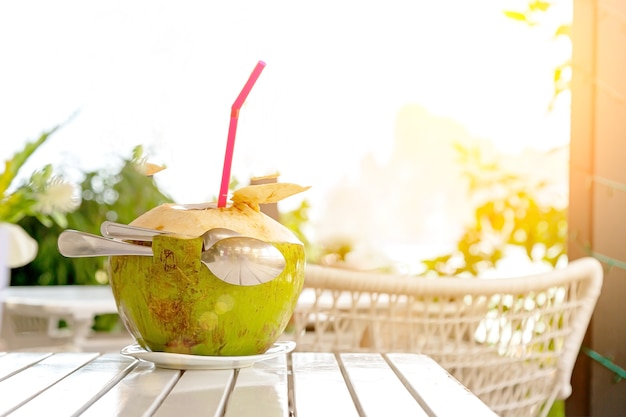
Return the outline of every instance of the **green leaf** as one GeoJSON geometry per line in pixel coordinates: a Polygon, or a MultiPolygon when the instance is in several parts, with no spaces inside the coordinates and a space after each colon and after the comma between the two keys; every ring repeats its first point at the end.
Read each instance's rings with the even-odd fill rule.
{"type": "Polygon", "coordinates": [[[38,139],[32,142],[27,142],[23,149],[20,151],[16,152],[10,160],[5,161],[5,171],[0,176],[0,195],[4,195],[12,183],[21,168],[28,159],[59,127],[59,125],[51,130],[42,134],[38,139]]]}
{"type": "Polygon", "coordinates": [[[559,82],[562,78],[563,73],[561,68],[559,67],[558,67],[554,69],[553,77],[553,81],[555,84],[559,82]]]}
{"type": "Polygon", "coordinates": [[[530,24],[530,21],[525,13],[521,12],[513,11],[503,11],[504,15],[509,18],[530,24]]]}
{"type": "Polygon", "coordinates": [[[550,8],[551,4],[551,3],[547,1],[535,0],[536,1],[529,2],[528,6],[531,11],[536,12],[536,11],[545,12],[550,8]]]}
{"type": "Polygon", "coordinates": [[[571,29],[571,24],[563,24],[558,27],[554,34],[554,37],[565,36],[571,39],[571,34],[572,36],[571,29]]]}

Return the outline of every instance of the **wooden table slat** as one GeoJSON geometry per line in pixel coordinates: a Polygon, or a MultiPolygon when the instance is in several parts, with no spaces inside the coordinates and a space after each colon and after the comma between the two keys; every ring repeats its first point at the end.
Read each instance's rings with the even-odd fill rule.
{"type": "Polygon", "coordinates": [[[80,415],[84,417],[115,416],[177,417],[182,416],[259,417],[364,416],[368,417],[402,415],[437,417],[465,415],[495,417],[495,413],[430,358],[418,354],[331,353],[294,352],[256,363],[250,368],[219,370],[174,370],[159,368],[153,364],[117,354],[79,353],[0,353],[0,397],[0,417],[10,413],[11,417],[43,415],[47,417],[80,415]]]}
{"type": "MultiPolygon", "coordinates": [[[[115,383],[117,378],[123,377],[136,362],[134,359],[124,357],[120,359],[119,355],[110,354],[100,356],[96,355],[93,360],[86,363],[47,389],[38,396],[14,412],[10,417],[23,417],[41,416],[52,417],[56,416],[63,417],[69,416],[79,412],[94,399],[101,395],[102,391],[107,389],[109,384],[115,383]],[[54,407],[49,406],[54,403],[54,407]]],[[[81,357],[82,354],[77,353],[75,357],[81,357]]],[[[32,369],[38,368],[36,364],[32,369]]],[[[51,358],[57,358],[57,354],[51,358]]]]}
{"type": "Polygon", "coordinates": [[[157,368],[152,363],[140,361],[136,367],[123,379],[86,410],[80,417],[96,417],[116,415],[125,416],[151,415],[160,405],[182,374],[182,371],[169,369],[157,368]]]}
{"type": "Polygon", "coordinates": [[[163,402],[154,415],[154,417],[181,416],[222,416],[228,391],[235,378],[235,370],[198,370],[191,372],[186,370],[163,402]]]}
{"type": "Polygon", "coordinates": [[[289,417],[288,390],[287,362],[285,357],[279,357],[266,361],[258,362],[254,367],[241,369],[238,374],[235,387],[230,397],[226,411],[225,417],[247,417],[270,416],[289,417]]]}
{"type": "MultiPolygon", "coordinates": [[[[0,382],[0,397],[2,400],[0,403],[0,415],[11,411],[46,389],[99,355],[96,353],[86,353],[82,354],[72,353],[61,353],[44,359],[0,382]]],[[[14,354],[9,354],[9,358],[14,354]]]]}
{"type": "Polygon", "coordinates": [[[410,391],[406,389],[400,380],[396,377],[395,373],[380,354],[370,353],[358,354],[344,353],[340,355],[340,360],[344,367],[355,393],[362,408],[367,416],[377,416],[386,417],[396,415],[429,416],[416,401],[410,391]],[[372,369],[380,370],[374,373],[372,369]]]}
{"type": "Polygon", "coordinates": [[[292,358],[294,377],[295,401],[298,412],[298,417],[311,417],[336,415],[344,417],[359,416],[358,411],[333,353],[304,353],[294,352],[292,358]]]}
{"type": "MultiPolygon", "coordinates": [[[[0,403],[0,416],[17,407],[39,393],[44,391],[57,382],[99,355],[92,353],[77,354],[72,353],[60,353],[49,357],[0,382],[0,397],[2,400],[0,403]]],[[[9,354],[9,358],[14,354],[9,354]]]]}
{"type": "Polygon", "coordinates": [[[449,374],[442,371],[441,367],[432,359],[422,355],[418,356],[403,354],[386,354],[387,357],[412,387],[414,391],[435,415],[441,416],[467,415],[496,417],[495,413],[490,411],[485,404],[449,374]],[[450,401],[451,397],[455,401],[450,401]]]}
{"type": "Polygon", "coordinates": [[[4,355],[0,354],[0,381],[19,371],[32,365],[51,355],[51,353],[27,352],[15,352],[4,355]]]}

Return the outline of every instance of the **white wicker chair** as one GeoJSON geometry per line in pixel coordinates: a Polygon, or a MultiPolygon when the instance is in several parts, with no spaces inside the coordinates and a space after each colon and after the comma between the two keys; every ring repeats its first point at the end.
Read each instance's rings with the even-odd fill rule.
{"type": "Polygon", "coordinates": [[[292,337],[301,351],[405,351],[425,353],[435,359],[462,383],[501,416],[545,416],[555,400],[567,398],[571,393],[571,375],[576,358],[602,286],[603,271],[599,262],[591,257],[570,262],[568,267],[533,276],[496,279],[458,278],[423,278],[361,272],[314,265],[307,265],[305,287],[293,317],[292,337]]]}

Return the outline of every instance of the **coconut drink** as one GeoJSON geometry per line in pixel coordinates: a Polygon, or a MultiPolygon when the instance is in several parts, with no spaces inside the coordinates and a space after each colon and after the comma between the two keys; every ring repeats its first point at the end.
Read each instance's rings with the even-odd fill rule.
{"type": "Polygon", "coordinates": [[[305,256],[303,244],[285,227],[260,211],[259,204],[276,202],[292,194],[307,189],[293,184],[265,184],[242,188],[233,194],[231,205],[223,208],[169,204],[158,206],[135,219],[130,225],[174,233],[154,236],[151,243],[153,256],[110,256],[109,261],[111,285],[121,319],[138,344],[147,350],[198,355],[235,356],[261,354],[273,345],[281,335],[290,320],[304,281],[305,256]],[[214,275],[200,260],[203,247],[202,233],[213,228],[224,228],[271,243],[284,256],[285,266],[279,275],[267,282],[248,286],[231,284],[214,275]]]}
{"type": "MultiPolygon", "coordinates": [[[[286,183],[273,183],[248,186],[234,191],[230,204],[226,204],[236,129],[239,111],[265,64],[259,61],[232,107],[220,190],[217,203],[185,205],[165,204],[149,210],[125,226],[150,235],[149,239],[141,239],[137,234],[117,238],[107,233],[103,225],[103,237],[66,229],[58,238],[59,253],[69,257],[109,256],[110,281],[119,314],[125,326],[141,347],[147,351],[210,356],[242,356],[263,354],[278,340],[288,324],[303,286],[305,263],[304,246],[290,230],[260,211],[260,204],[274,203],[308,188],[286,183]],[[216,231],[217,238],[206,239],[216,231]],[[230,237],[219,236],[225,230],[230,237]]],[[[163,168],[144,163],[145,174],[151,175],[163,168]]]]}

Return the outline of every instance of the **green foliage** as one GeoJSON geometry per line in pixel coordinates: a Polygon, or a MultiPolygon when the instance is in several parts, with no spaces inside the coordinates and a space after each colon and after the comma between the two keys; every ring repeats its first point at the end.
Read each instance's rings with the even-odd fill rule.
{"type": "MultiPolygon", "coordinates": [[[[44,133],[36,140],[32,142],[27,142],[24,148],[20,151],[16,152],[12,158],[5,161],[5,170],[0,176],[0,195],[5,196],[11,185],[15,179],[20,169],[28,159],[58,128],[57,126],[49,131],[44,133]]],[[[1,214],[0,219],[4,218],[1,214]]]]}
{"type": "Polygon", "coordinates": [[[314,261],[317,257],[317,250],[306,234],[306,226],[310,223],[309,211],[311,207],[310,203],[306,199],[301,202],[299,206],[293,210],[279,213],[280,218],[279,219],[280,223],[282,224],[294,233],[299,240],[303,243],[305,249],[305,253],[308,261],[314,261]]]}
{"type": "Polygon", "coordinates": [[[300,240],[306,245],[310,244],[310,242],[303,230],[303,226],[307,224],[310,220],[308,212],[310,208],[310,203],[304,199],[298,207],[291,211],[280,213],[280,223],[292,231],[296,236],[300,240]]]}
{"type": "Polygon", "coordinates": [[[468,149],[457,146],[470,188],[471,194],[480,200],[475,211],[473,221],[467,228],[456,244],[456,249],[451,253],[423,261],[427,275],[465,275],[476,276],[486,269],[495,267],[498,261],[506,255],[506,249],[515,246],[523,249],[529,260],[546,262],[554,267],[560,259],[566,255],[567,223],[566,208],[558,208],[544,202],[539,198],[540,194],[546,192],[550,184],[544,182],[534,183],[521,175],[512,173],[496,162],[483,163],[479,152],[475,149],[468,149]]]}
{"type": "Polygon", "coordinates": [[[323,245],[313,242],[307,235],[307,227],[310,226],[310,220],[309,211],[311,207],[310,203],[305,198],[298,207],[291,211],[284,212],[280,212],[280,223],[292,231],[296,236],[304,245],[307,262],[312,263],[327,263],[344,262],[347,256],[353,249],[353,243],[348,240],[342,240],[336,241],[331,244],[327,243],[323,245]]]}
{"type": "Polygon", "coordinates": [[[316,261],[319,263],[330,264],[341,264],[346,263],[348,255],[354,250],[354,242],[350,239],[345,238],[341,239],[336,239],[327,243],[322,247],[318,249],[316,261]]]}
{"type": "Polygon", "coordinates": [[[561,94],[570,90],[571,86],[571,79],[572,63],[571,59],[569,59],[555,67],[553,74],[553,84],[554,88],[553,95],[548,109],[552,109],[556,100],[561,94]]]}
{"type": "MultiPolygon", "coordinates": [[[[99,171],[87,172],[81,185],[82,193],[82,202],[77,210],[67,215],[67,228],[98,234],[102,221],[109,220],[128,223],[146,211],[160,204],[173,201],[160,191],[152,178],[145,175],[137,168],[143,163],[141,147],[135,147],[132,158],[122,160],[121,168],[116,172],[99,171]]],[[[109,282],[104,257],[82,258],[65,258],[58,252],[57,243],[58,236],[65,229],[57,224],[46,227],[33,216],[26,216],[18,223],[39,243],[39,251],[34,261],[23,267],[14,269],[11,278],[11,285],[95,284],[109,282]]]]}
{"type": "Polygon", "coordinates": [[[527,5],[526,10],[520,11],[516,11],[508,10],[504,11],[505,16],[518,21],[523,22],[531,26],[537,25],[540,20],[541,16],[550,8],[551,4],[549,1],[534,0],[530,0],[527,5]]]}
{"type": "Polygon", "coordinates": [[[14,183],[21,169],[28,160],[54,133],[71,120],[76,115],[72,115],[66,122],[42,133],[37,140],[26,142],[22,150],[17,152],[9,159],[4,161],[4,170],[0,175],[0,222],[16,223],[28,216],[36,217],[40,222],[48,227],[55,223],[64,227],[66,223],[65,213],[76,208],[70,198],[64,199],[66,191],[71,189],[71,185],[65,184],[61,178],[54,175],[52,164],[48,164],[33,173],[28,181],[19,185],[14,183]],[[53,189],[52,195],[48,195],[49,188],[53,189]]]}
{"type": "MultiPolygon", "coordinates": [[[[520,11],[507,10],[503,12],[505,16],[514,20],[524,23],[530,27],[534,27],[540,25],[553,3],[552,1],[529,0],[527,4],[526,10],[520,11]]],[[[572,60],[567,58],[565,61],[555,67],[553,71],[553,83],[554,89],[552,98],[547,109],[552,110],[557,99],[561,94],[570,90],[571,86],[572,60]]],[[[566,37],[571,43],[571,21],[558,26],[553,34],[553,38],[566,37]]]]}

